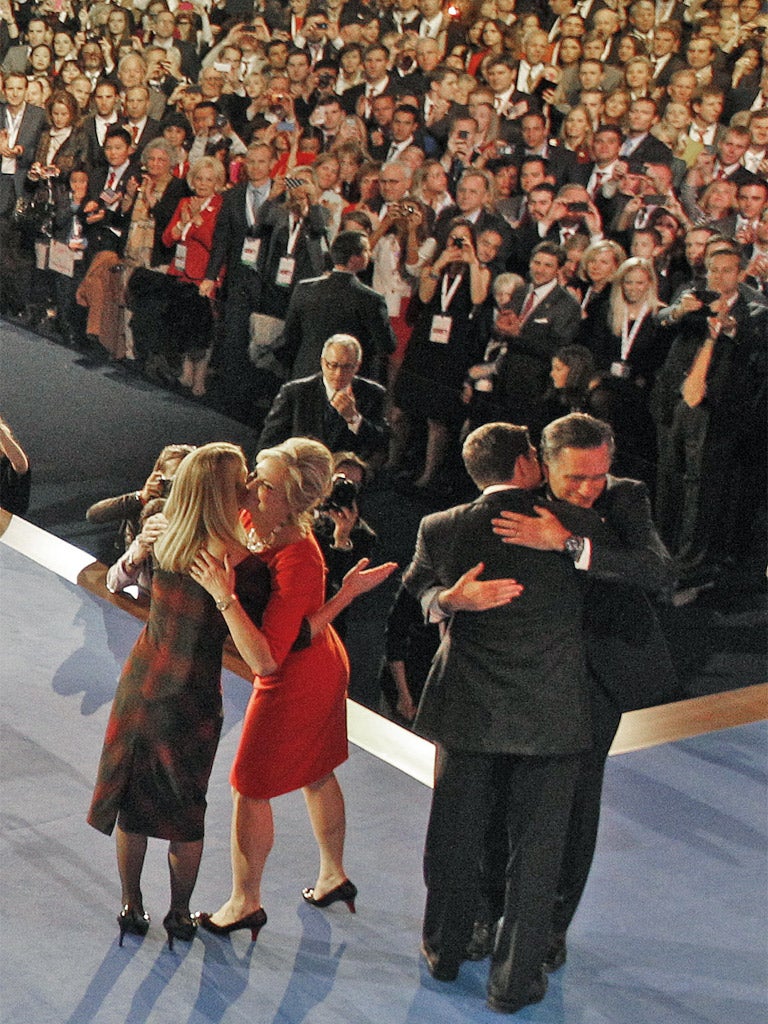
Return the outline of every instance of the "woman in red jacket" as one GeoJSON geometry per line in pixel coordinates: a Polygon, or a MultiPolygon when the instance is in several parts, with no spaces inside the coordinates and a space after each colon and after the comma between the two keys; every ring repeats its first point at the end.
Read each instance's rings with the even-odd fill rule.
{"type": "Polygon", "coordinates": [[[183,366],[180,384],[197,397],[204,395],[213,324],[212,299],[200,296],[198,289],[205,275],[212,245],[215,225],[222,202],[221,194],[226,184],[225,170],[221,162],[212,157],[202,157],[191,167],[187,181],[194,194],[181,200],[163,235],[163,244],[175,247],[175,254],[167,274],[173,279],[170,294],[170,315],[171,349],[183,357],[183,366]]]}

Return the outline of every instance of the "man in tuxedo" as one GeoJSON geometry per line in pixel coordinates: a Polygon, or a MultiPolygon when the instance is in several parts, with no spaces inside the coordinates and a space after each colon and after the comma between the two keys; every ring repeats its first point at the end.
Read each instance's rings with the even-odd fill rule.
{"type": "MultiPolygon", "coordinates": [[[[542,498],[559,504],[537,507],[535,517],[503,512],[493,527],[506,543],[544,550],[578,553],[574,563],[586,586],[585,627],[593,747],[582,756],[554,906],[545,970],[557,970],[566,960],[566,932],[584,891],[596,845],[604,767],[623,712],[654,705],[677,696],[678,685],[664,636],[648,595],[659,593],[671,585],[671,559],[653,524],[647,486],[639,481],[615,477],[609,473],[616,443],[610,425],[583,413],[574,413],[549,423],[542,433],[540,453],[546,484],[542,498]],[[562,504],[594,510],[613,532],[620,546],[593,541],[587,534],[581,547],[558,517],[562,504]]],[[[505,848],[500,823],[488,831],[484,873],[486,880],[480,914],[487,918],[476,923],[470,957],[477,960],[490,953],[495,923],[502,912],[505,848]]]]}
{"type": "Polygon", "coordinates": [[[282,386],[267,416],[259,441],[258,450],[276,445],[293,436],[308,436],[320,440],[332,451],[352,451],[365,460],[383,451],[387,446],[388,428],[384,413],[385,389],[379,384],[358,375],[363,352],[357,339],[348,334],[334,334],[324,343],[320,362],[321,371],[311,376],[288,382],[282,386]]]}
{"type": "Polygon", "coordinates": [[[53,33],[44,18],[33,18],[29,20],[26,33],[27,39],[26,44],[18,44],[10,47],[2,62],[2,71],[5,76],[13,72],[26,74],[29,64],[29,54],[34,47],[41,44],[52,45],[53,33]]]}
{"type": "Polygon", "coordinates": [[[388,72],[389,50],[379,42],[366,47],[363,57],[363,82],[346,90],[342,95],[343,106],[348,113],[357,114],[367,120],[371,118],[371,106],[373,98],[385,92],[390,91],[391,78],[388,72]]]}
{"type": "Polygon", "coordinates": [[[284,326],[284,346],[276,355],[288,369],[289,380],[315,373],[323,346],[329,336],[339,333],[350,334],[359,340],[363,354],[361,368],[365,376],[384,380],[384,359],[397,348],[384,297],[360,282],[356,275],[367,268],[370,260],[370,248],[367,236],[357,231],[339,232],[331,247],[333,270],[328,276],[301,281],[294,290],[289,303],[284,326]]]}
{"type": "Polygon", "coordinates": [[[548,168],[558,186],[573,179],[573,172],[577,165],[576,154],[557,145],[552,145],[547,134],[547,122],[543,113],[531,112],[521,117],[522,145],[517,149],[518,161],[528,156],[538,156],[547,161],[548,168]]]}
{"type": "MultiPolygon", "coordinates": [[[[547,984],[542,969],[558,871],[580,756],[591,744],[584,671],[581,588],[571,555],[499,544],[490,523],[505,508],[531,515],[534,502],[529,490],[541,480],[537,458],[525,427],[490,422],[469,434],[462,452],[465,468],[483,495],[469,504],[427,516],[420,525],[414,557],[404,576],[404,584],[431,615],[451,617],[430,671],[415,724],[416,731],[439,744],[436,775],[424,860],[427,889],[422,948],[432,977],[443,982],[455,980],[469,941],[479,894],[479,857],[488,821],[501,801],[508,838],[506,887],[502,919],[492,955],[488,986],[488,1006],[508,1014],[543,998],[547,984]]],[[[566,525],[576,539],[602,527],[597,516],[583,509],[563,508],[566,525]]]]}
{"type": "Polygon", "coordinates": [[[512,295],[511,309],[501,312],[496,322],[496,329],[509,339],[507,351],[500,363],[493,395],[498,418],[535,425],[541,417],[540,399],[547,387],[552,358],[557,349],[573,340],[581,320],[581,311],[576,299],[558,283],[558,272],[566,260],[565,250],[555,242],[543,241],[533,249],[529,267],[530,284],[519,287],[512,295]]]}

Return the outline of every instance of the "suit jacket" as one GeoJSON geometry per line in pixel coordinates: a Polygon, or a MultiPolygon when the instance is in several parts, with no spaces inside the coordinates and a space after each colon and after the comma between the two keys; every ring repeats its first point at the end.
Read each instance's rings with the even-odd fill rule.
{"type": "MultiPolygon", "coordinates": [[[[145,145],[162,135],[162,131],[160,121],[148,116],[141,133],[134,143],[136,155],[140,159],[142,150],[145,145]]],[[[122,127],[126,127],[128,131],[132,134],[132,129],[127,118],[123,117],[119,122],[122,127]]]]}
{"type": "MultiPolygon", "coordinates": [[[[452,616],[428,677],[416,722],[416,731],[455,750],[535,756],[555,756],[578,752],[589,747],[591,730],[586,703],[582,617],[582,587],[571,559],[561,553],[543,552],[499,543],[489,522],[502,508],[533,515],[534,494],[517,489],[507,489],[480,497],[471,503],[427,516],[420,524],[414,557],[403,578],[404,586],[419,599],[433,587],[448,587],[480,560],[485,564],[484,578],[514,578],[526,587],[521,597],[504,606],[484,612],[458,612],[452,616]]],[[[605,529],[594,512],[562,507],[563,524],[582,536],[589,528],[602,533],[605,529]]]]}
{"type": "Polygon", "coordinates": [[[291,368],[289,376],[294,379],[316,373],[323,345],[333,333],[349,333],[359,340],[363,350],[362,375],[369,377],[378,377],[382,357],[394,351],[396,344],[390,323],[384,298],[372,289],[363,284],[352,274],[336,270],[324,277],[301,281],[293,291],[287,311],[284,332],[284,347],[278,355],[282,362],[291,368]]]}
{"type": "MultiPolygon", "coordinates": [[[[578,301],[559,284],[536,306],[526,320],[517,338],[510,338],[505,356],[501,360],[493,396],[503,414],[499,418],[515,423],[537,427],[537,419],[541,415],[539,401],[547,389],[552,357],[561,346],[572,341],[581,322],[581,313],[578,301]]],[[[527,292],[527,285],[513,292],[512,309],[520,314],[527,292]]]]}
{"type": "Polygon", "coordinates": [[[329,403],[322,374],[317,373],[312,376],[288,382],[282,386],[267,416],[258,445],[258,450],[273,446],[293,436],[308,436],[320,440],[332,451],[353,451],[363,458],[367,458],[376,451],[386,446],[388,435],[388,428],[384,413],[385,389],[376,382],[357,376],[353,379],[352,388],[358,410],[363,418],[356,434],[351,431],[343,419],[329,403]]]}
{"type": "MultiPolygon", "coordinates": [[[[592,542],[592,558],[586,575],[590,581],[585,607],[585,625],[588,667],[592,676],[609,693],[622,712],[655,705],[678,697],[678,682],[665,639],[649,596],[672,584],[672,561],[652,521],[650,499],[644,482],[609,476],[605,490],[592,508],[622,543],[619,547],[596,540],[592,542]]],[[[562,503],[555,503],[555,511],[562,507],[562,503]]]]}
{"type": "MultiPolygon", "coordinates": [[[[241,273],[241,258],[243,244],[246,236],[258,234],[258,222],[249,228],[246,213],[246,199],[248,183],[244,181],[224,193],[222,207],[217,220],[212,250],[206,275],[208,279],[216,280],[225,266],[229,281],[241,273]]],[[[254,276],[258,271],[242,267],[242,273],[254,276]]]]}
{"type": "Polygon", "coordinates": [[[630,157],[621,157],[628,161],[632,164],[651,163],[657,163],[672,166],[673,154],[671,149],[653,135],[648,134],[632,153],[630,157]]]}
{"type": "MultiPolygon", "coordinates": [[[[102,147],[99,142],[96,129],[95,115],[91,114],[84,118],[81,126],[84,142],[84,158],[89,170],[106,167],[107,161],[102,147]]],[[[113,126],[117,126],[121,123],[119,117],[113,126]]]]}
{"type": "MultiPolygon", "coordinates": [[[[330,264],[327,234],[329,212],[318,204],[311,205],[307,216],[302,223],[294,249],[295,268],[291,285],[285,286],[276,284],[280,259],[287,255],[289,236],[289,210],[282,202],[268,199],[261,206],[258,212],[256,224],[256,235],[262,240],[258,264],[258,271],[262,279],[260,312],[282,319],[286,316],[293,288],[302,280],[322,273],[330,264]]],[[[309,368],[298,375],[304,376],[316,370],[319,365],[319,351],[317,358],[309,368]]]]}
{"type": "MultiPolygon", "coordinates": [[[[23,153],[16,157],[15,171],[13,175],[13,181],[17,198],[22,195],[27,172],[34,161],[38,143],[46,124],[46,118],[45,111],[41,108],[27,103],[24,109],[15,144],[23,147],[23,153]]],[[[6,103],[2,102],[0,106],[0,128],[4,128],[6,123],[6,103]]]]}

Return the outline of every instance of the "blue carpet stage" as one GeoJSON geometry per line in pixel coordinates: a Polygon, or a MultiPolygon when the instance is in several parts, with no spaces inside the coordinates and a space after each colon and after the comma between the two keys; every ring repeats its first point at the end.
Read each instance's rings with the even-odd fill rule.
{"type": "MultiPolygon", "coordinates": [[[[340,776],[349,807],[348,867],[361,892],[355,917],[340,904],[326,912],[303,906],[298,891],[315,877],[315,848],[300,795],[275,800],[277,840],[265,877],[268,924],[255,946],[240,932],[230,941],[203,934],[169,952],[160,924],[168,903],[163,844],[151,842],[143,891],[154,922],[144,941],[129,935],[120,950],[115,919],[119,897],[112,841],[88,828],[85,816],[115,680],[141,624],[134,617],[21,555],[0,540],[2,623],[2,906],[0,912],[0,1017],[4,1024],[128,1024],[136,1022],[287,1024],[453,1024],[500,1019],[483,1006],[486,964],[466,964],[452,986],[432,981],[419,960],[418,945],[423,894],[420,857],[430,795],[427,786],[354,745],[340,776]]],[[[572,930],[568,964],[554,975],[544,1002],[517,1015],[516,1021],[561,1024],[753,1024],[766,1019],[766,923],[765,723],[756,723],[621,756],[609,762],[601,839],[590,885],[572,930]]],[[[209,795],[208,839],[194,905],[212,911],[228,892],[229,769],[249,688],[243,680],[226,672],[226,724],[209,795]]]]}

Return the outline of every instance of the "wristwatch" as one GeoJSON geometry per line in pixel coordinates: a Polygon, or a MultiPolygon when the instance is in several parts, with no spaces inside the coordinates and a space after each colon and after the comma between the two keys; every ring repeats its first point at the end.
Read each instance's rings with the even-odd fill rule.
{"type": "Polygon", "coordinates": [[[585,538],[571,534],[564,542],[564,551],[573,559],[574,563],[578,562],[583,553],[585,544],[585,538]]]}

